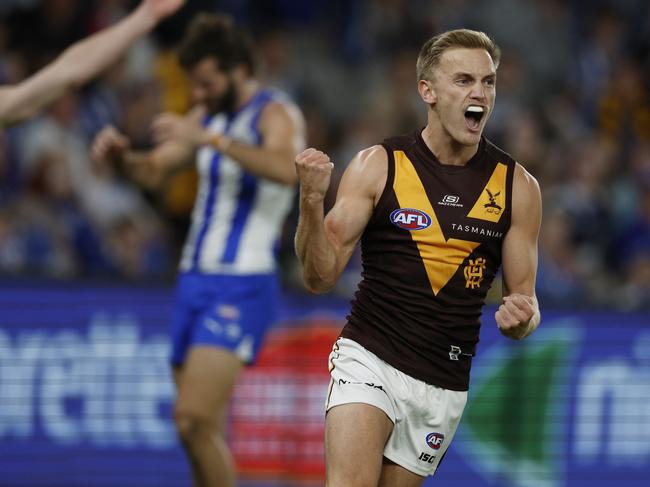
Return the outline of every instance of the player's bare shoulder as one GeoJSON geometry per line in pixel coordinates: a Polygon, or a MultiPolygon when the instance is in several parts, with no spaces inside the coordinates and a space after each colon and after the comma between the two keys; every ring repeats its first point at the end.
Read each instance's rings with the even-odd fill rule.
{"type": "Polygon", "coordinates": [[[522,185],[527,188],[532,189],[537,188],[539,191],[539,184],[535,177],[520,163],[516,161],[515,166],[515,172],[514,174],[515,184],[522,185]]]}
{"type": "Polygon", "coordinates": [[[373,198],[375,205],[384,189],[386,183],[388,170],[388,156],[384,147],[380,145],[374,145],[358,152],[348,165],[344,179],[352,180],[357,189],[363,191],[373,198]]]}
{"type": "Polygon", "coordinates": [[[539,184],[535,177],[521,164],[518,161],[515,165],[514,179],[513,184],[513,191],[518,192],[531,193],[531,196],[541,195],[541,192],[539,184]]]}
{"type": "Polygon", "coordinates": [[[521,216],[527,218],[534,219],[541,218],[541,191],[539,183],[533,175],[525,169],[523,165],[517,162],[515,165],[513,183],[512,197],[513,203],[513,217],[521,216]]]}
{"type": "Polygon", "coordinates": [[[288,99],[273,100],[265,105],[260,116],[260,126],[263,127],[281,123],[302,131],[305,124],[303,115],[298,106],[288,99]]]}
{"type": "Polygon", "coordinates": [[[306,144],[306,126],[304,118],[298,106],[288,99],[283,98],[282,100],[273,100],[266,104],[261,113],[259,123],[259,130],[263,135],[266,145],[290,151],[293,161],[293,156],[305,148],[306,144]]]}

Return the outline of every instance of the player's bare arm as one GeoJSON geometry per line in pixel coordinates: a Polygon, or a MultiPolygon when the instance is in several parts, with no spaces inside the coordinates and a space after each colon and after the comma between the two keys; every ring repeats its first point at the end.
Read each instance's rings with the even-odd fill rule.
{"type": "Polygon", "coordinates": [[[122,167],[124,171],[132,180],[149,189],[154,189],[158,187],[167,173],[175,167],[190,164],[194,159],[195,151],[188,145],[172,140],[158,145],[150,151],[132,151],[130,140],[113,126],[107,126],[101,130],[94,140],[91,149],[91,154],[94,161],[101,163],[106,163],[122,167]]]}
{"type": "Polygon", "coordinates": [[[260,117],[259,126],[262,142],[260,147],[236,141],[227,136],[211,133],[202,126],[199,120],[185,118],[172,114],[163,114],[154,121],[153,127],[156,140],[162,142],[178,139],[187,141],[195,147],[202,145],[211,145],[220,152],[234,159],[245,169],[255,175],[286,185],[294,185],[297,180],[294,164],[296,154],[305,147],[305,124],[300,112],[293,104],[272,102],[265,107],[260,117]]]}
{"type": "Polygon", "coordinates": [[[504,294],[503,301],[495,315],[496,322],[503,335],[514,339],[523,339],[532,333],[539,324],[541,317],[535,291],[538,253],[537,244],[541,220],[541,195],[538,183],[521,165],[517,164],[515,169],[512,198],[512,215],[511,226],[504,239],[502,251],[503,264],[503,280],[504,294]]]}
{"type": "Polygon", "coordinates": [[[156,26],[158,22],[175,12],[186,0],[144,0],[135,11],[116,24],[74,44],[63,52],[56,60],[26,80],[18,84],[0,88],[0,126],[12,125],[30,118],[67,91],[79,87],[98,74],[117,60],[133,42],[156,26]]]}
{"type": "Polygon", "coordinates": [[[358,153],[346,169],[340,183],[335,204],[324,219],[323,203],[330,181],[333,165],[326,154],[314,149],[308,149],[296,157],[296,165],[300,186],[300,216],[295,239],[296,251],[303,270],[303,280],[307,289],[313,293],[324,293],[334,286],[346,265],[372,214],[373,209],[385,185],[387,174],[387,154],[382,146],[374,146],[358,153]]]}

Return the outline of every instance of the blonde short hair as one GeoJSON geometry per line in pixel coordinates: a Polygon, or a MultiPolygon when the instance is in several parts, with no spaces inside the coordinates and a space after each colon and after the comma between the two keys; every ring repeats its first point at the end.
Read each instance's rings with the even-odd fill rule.
{"type": "Polygon", "coordinates": [[[426,42],[421,49],[418,57],[416,67],[418,80],[428,79],[433,73],[434,68],[439,64],[442,55],[446,50],[454,48],[485,49],[491,57],[496,69],[499,63],[501,54],[500,49],[492,39],[488,35],[483,32],[466,29],[458,29],[442,33],[433,37],[426,42]]]}

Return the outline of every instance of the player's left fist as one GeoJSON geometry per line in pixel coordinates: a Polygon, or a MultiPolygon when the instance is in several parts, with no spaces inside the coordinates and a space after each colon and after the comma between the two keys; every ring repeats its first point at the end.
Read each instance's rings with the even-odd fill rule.
{"type": "Polygon", "coordinates": [[[498,327],[503,335],[518,340],[526,337],[529,333],[530,320],[534,315],[536,311],[536,303],[533,297],[522,294],[513,294],[503,297],[503,302],[495,314],[495,319],[498,327]]]}
{"type": "Polygon", "coordinates": [[[157,115],[154,119],[151,126],[154,140],[158,145],[173,140],[182,144],[188,144],[192,149],[196,149],[201,145],[209,143],[210,134],[201,126],[201,119],[205,113],[204,107],[195,107],[190,113],[184,116],[168,112],[157,115]]]}

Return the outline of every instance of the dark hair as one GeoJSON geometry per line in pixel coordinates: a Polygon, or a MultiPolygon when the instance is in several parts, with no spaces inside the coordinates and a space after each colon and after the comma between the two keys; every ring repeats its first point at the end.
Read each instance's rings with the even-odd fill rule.
{"type": "Polygon", "coordinates": [[[500,49],[496,44],[488,35],[483,32],[466,29],[458,29],[439,34],[428,40],[423,46],[420,52],[417,62],[417,76],[418,80],[429,79],[433,74],[434,69],[438,64],[442,55],[445,50],[455,48],[485,49],[491,57],[496,69],[499,65],[501,54],[500,49]]]}
{"type": "Polygon", "coordinates": [[[179,60],[182,67],[189,69],[206,58],[216,58],[220,70],[228,71],[241,63],[248,68],[251,75],[255,72],[255,60],[253,42],[249,35],[235,24],[231,17],[206,13],[202,13],[195,17],[190,24],[178,50],[179,60]]]}

